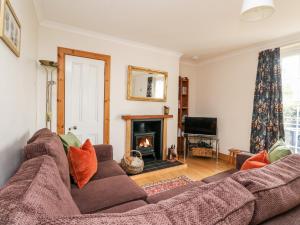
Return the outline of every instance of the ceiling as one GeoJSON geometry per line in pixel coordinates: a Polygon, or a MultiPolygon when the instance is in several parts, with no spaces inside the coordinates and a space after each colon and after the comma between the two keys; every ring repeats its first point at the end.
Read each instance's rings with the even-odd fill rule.
{"type": "Polygon", "coordinates": [[[270,40],[293,34],[300,32],[300,0],[275,0],[276,10],[275,14],[270,18],[263,21],[253,23],[249,23],[241,21],[239,15],[242,4],[242,0],[35,0],[37,5],[38,14],[41,21],[46,20],[78,27],[84,29],[109,35],[158,47],[183,53],[185,58],[190,58],[198,55],[200,60],[216,56],[227,52],[270,40]]]}

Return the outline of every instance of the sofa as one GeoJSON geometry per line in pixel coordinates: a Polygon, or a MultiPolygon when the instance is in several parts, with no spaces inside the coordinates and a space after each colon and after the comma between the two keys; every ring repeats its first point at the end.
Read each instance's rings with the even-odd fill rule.
{"type": "MultiPolygon", "coordinates": [[[[170,190],[154,195],[148,197],[146,201],[150,204],[155,204],[163,200],[169,199],[189,190],[195,187],[195,186],[208,184],[218,182],[232,176],[236,173],[239,172],[244,162],[254,154],[243,152],[238,154],[236,160],[236,164],[234,169],[229,170],[210,176],[199,181],[194,182],[185,186],[180,187],[170,190]]],[[[300,202],[297,206],[290,210],[261,223],[261,225],[300,225],[300,202]]]]}
{"type": "Polygon", "coordinates": [[[136,184],[133,180],[129,178],[117,162],[113,160],[113,149],[111,145],[94,145],[98,163],[98,169],[95,175],[91,178],[90,182],[81,189],[79,189],[70,176],[68,160],[62,143],[59,137],[48,129],[41,129],[35,133],[24,148],[24,156],[26,161],[43,155],[48,155],[52,157],[56,163],[61,177],[65,185],[69,191],[80,212],[84,214],[89,213],[93,213],[102,211],[109,212],[114,212],[116,209],[119,212],[136,208],[147,204],[145,201],[147,197],[146,192],[136,184]]]}
{"type": "Polygon", "coordinates": [[[37,132],[28,142],[24,149],[25,160],[17,172],[0,191],[0,224],[13,224],[31,225],[40,224],[57,225],[72,224],[81,225],[92,224],[96,225],[111,224],[174,224],[237,225],[260,224],[287,224],[296,225],[300,224],[300,155],[289,156],[264,168],[247,171],[238,171],[240,162],[248,157],[244,155],[238,156],[237,168],[188,185],[148,197],[145,192],[132,181],[112,158],[112,147],[108,145],[96,145],[95,148],[99,165],[99,170],[88,184],[80,190],[72,182],[69,175],[68,164],[61,142],[57,135],[45,130],[37,132]]]}

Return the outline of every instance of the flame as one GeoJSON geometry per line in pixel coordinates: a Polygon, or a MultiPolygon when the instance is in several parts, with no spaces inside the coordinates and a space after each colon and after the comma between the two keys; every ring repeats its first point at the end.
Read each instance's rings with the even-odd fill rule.
{"type": "Polygon", "coordinates": [[[152,146],[149,141],[147,137],[146,139],[142,141],[139,143],[139,147],[143,147],[146,148],[152,146]]]}

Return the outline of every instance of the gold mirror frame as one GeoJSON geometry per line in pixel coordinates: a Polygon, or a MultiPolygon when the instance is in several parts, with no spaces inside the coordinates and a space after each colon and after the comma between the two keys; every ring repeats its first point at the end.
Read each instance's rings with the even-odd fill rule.
{"type": "Polygon", "coordinates": [[[167,100],[167,86],[168,76],[168,72],[161,71],[157,70],[154,70],[146,68],[133,66],[129,65],[128,67],[128,71],[127,90],[127,99],[133,101],[143,101],[162,102],[166,102],[167,100]],[[132,96],[132,75],[133,71],[135,71],[144,72],[148,74],[159,75],[163,75],[164,77],[164,97],[162,98],[144,97],[132,96]]]}

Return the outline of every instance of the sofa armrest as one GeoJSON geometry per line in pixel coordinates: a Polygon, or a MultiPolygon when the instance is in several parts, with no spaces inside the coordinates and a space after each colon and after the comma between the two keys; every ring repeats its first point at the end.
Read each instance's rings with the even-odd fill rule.
{"type": "Polygon", "coordinates": [[[249,158],[253,156],[253,154],[251,153],[245,152],[241,152],[243,153],[239,153],[237,156],[236,161],[236,169],[240,170],[244,162],[249,158]]]}
{"type": "Polygon", "coordinates": [[[102,145],[94,145],[94,146],[96,153],[98,162],[110,160],[113,160],[113,149],[112,145],[100,144],[102,145]]]}

